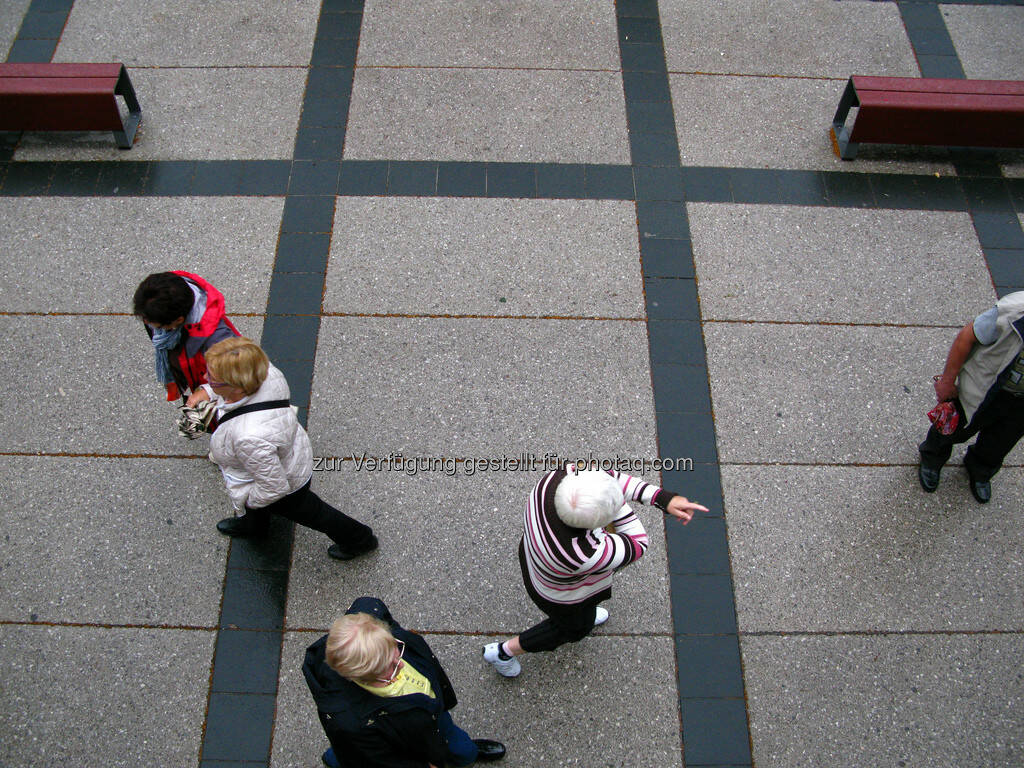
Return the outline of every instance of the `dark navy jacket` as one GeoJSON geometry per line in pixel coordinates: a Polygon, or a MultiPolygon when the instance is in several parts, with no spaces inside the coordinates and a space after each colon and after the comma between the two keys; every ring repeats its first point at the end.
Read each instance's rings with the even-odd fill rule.
{"type": "Polygon", "coordinates": [[[393,636],[406,644],[403,659],[429,680],[435,699],[420,693],[390,698],[377,696],[337,674],[325,661],[326,634],[307,649],[303,672],[317,706],[321,723],[342,768],[425,768],[429,764],[444,766],[448,754],[446,745],[438,729],[438,714],[456,706],[457,700],[449,679],[425,640],[397,624],[383,602],[377,598],[363,597],[356,600],[346,613],[370,613],[389,624],[393,636]]]}

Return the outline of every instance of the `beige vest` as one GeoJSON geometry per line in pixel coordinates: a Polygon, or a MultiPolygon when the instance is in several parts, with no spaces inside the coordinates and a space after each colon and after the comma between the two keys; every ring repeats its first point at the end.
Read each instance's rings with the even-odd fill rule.
{"type": "Polygon", "coordinates": [[[957,379],[959,398],[968,421],[972,419],[976,411],[997,381],[999,374],[1012,363],[1024,346],[1024,290],[1007,295],[996,303],[998,314],[996,324],[998,335],[996,341],[989,345],[975,344],[957,379]]]}

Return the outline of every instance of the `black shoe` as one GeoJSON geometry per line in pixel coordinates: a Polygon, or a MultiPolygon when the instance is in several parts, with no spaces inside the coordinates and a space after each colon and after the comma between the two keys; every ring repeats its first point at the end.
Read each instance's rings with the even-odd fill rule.
{"type": "Polygon", "coordinates": [[[989,480],[976,480],[968,469],[969,485],[971,493],[978,503],[984,504],[989,502],[991,498],[991,484],[989,480]]]}
{"type": "Polygon", "coordinates": [[[353,548],[343,548],[337,543],[331,545],[328,550],[328,555],[334,559],[343,560],[349,560],[374,550],[378,547],[378,540],[373,534],[360,545],[353,548]]]}
{"type": "Polygon", "coordinates": [[[216,526],[219,532],[225,535],[233,537],[247,537],[260,535],[252,525],[251,521],[247,520],[245,516],[234,516],[220,520],[216,526]]]}
{"type": "Polygon", "coordinates": [[[473,743],[477,746],[478,750],[477,762],[490,762],[502,759],[506,753],[506,749],[504,745],[496,741],[484,739],[473,739],[473,743]]]}
{"type": "Polygon", "coordinates": [[[918,475],[920,483],[924,491],[930,493],[934,492],[938,487],[940,480],[941,467],[937,468],[928,467],[923,462],[919,466],[918,475]]]}

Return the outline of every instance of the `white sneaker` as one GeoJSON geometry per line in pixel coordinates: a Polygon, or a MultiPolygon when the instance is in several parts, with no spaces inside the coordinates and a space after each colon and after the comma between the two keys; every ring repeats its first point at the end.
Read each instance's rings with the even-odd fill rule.
{"type": "Polygon", "coordinates": [[[595,627],[599,626],[603,624],[608,620],[609,616],[608,610],[600,606],[596,607],[596,615],[594,623],[595,627]]]}
{"type": "Polygon", "coordinates": [[[519,675],[521,671],[521,666],[518,660],[514,656],[507,660],[499,658],[499,643],[492,643],[485,646],[483,650],[483,654],[484,660],[491,664],[500,674],[506,677],[515,677],[519,675]]]}

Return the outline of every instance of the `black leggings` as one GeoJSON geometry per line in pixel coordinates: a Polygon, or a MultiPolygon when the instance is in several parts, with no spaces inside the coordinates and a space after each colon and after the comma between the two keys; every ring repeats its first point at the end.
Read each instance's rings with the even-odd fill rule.
{"type": "Polygon", "coordinates": [[[580,604],[570,605],[553,603],[544,599],[531,588],[525,566],[525,549],[521,541],[519,555],[527,591],[533,601],[548,618],[521,633],[518,639],[524,651],[530,653],[550,651],[568,643],[577,642],[590,634],[594,627],[597,605],[604,596],[595,596],[580,604]]]}

